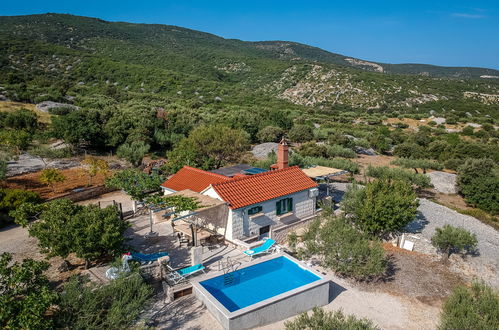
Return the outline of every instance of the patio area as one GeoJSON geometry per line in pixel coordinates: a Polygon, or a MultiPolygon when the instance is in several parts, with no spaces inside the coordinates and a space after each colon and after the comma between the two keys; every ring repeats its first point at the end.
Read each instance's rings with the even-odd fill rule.
{"type": "MultiPolygon", "coordinates": [[[[175,269],[191,266],[191,246],[185,243],[181,243],[178,237],[174,232],[170,222],[164,222],[153,224],[153,231],[158,234],[154,236],[148,236],[150,229],[150,224],[149,215],[142,215],[129,220],[132,225],[128,230],[126,235],[132,248],[139,252],[144,253],[168,252],[170,259],[170,266],[175,269]]],[[[220,270],[221,264],[228,257],[235,262],[246,262],[250,260],[242,251],[231,246],[220,243],[208,243],[203,246],[198,246],[202,251],[201,258],[207,272],[214,270],[220,270]]]]}

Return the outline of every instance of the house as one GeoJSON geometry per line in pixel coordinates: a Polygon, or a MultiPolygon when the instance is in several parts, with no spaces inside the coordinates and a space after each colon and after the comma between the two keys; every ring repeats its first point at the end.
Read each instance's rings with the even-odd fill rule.
{"type": "Polygon", "coordinates": [[[165,195],[188,189],[198,193],[204,190],[212,184],[230,180],[227,176],[198,169],[189,166],[185,166],[181,169],[162,184],[161,187],[165,195]]]}
{"type": "Polygon", "coordinates": [[[212,184],[201,193],[226,202],[229,207],[226,232],[226,239],[230,241],[241,240],[239,241],[257,240],[263,237],[272,235],[273,230],[285,227],[301,220],[312,217],[316,210],[316,198],[318,193],[317,184],[303,173],[299,167],[295,166],[243,177],[238,177],[230,180],[212,184]]]}
{"type": "MultiPolygon", "coordinates": [[[[271,172],[242,164],[216,170],[209,172],[187,166],[185,166],[161,185],[165,195],[188,189],[219,200],[225,202],[229,209],[223,220],[226,225],[223,231],[226,239],[233,242],[257,240],[267,236],[274,237],[274,232],[284,229],[306,220],[314,216],[316,211],[316,199],[318,195],[318,185],[297,166],[288,167],[288,156],[289,148],[284,138],[278,146],[277,163],[271,166],[271,172]]],[[[221,219],[212,219],[219,223],[221,219]]]]}

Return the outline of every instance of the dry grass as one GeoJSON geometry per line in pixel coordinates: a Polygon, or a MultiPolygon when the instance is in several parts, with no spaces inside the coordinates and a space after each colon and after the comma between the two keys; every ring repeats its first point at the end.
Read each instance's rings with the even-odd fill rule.
{"type": "Polygon", "coordinates": [[[40,122],[46,124],[51,122],[51,118],[50,120],[51,115],[45,112],[38,110],[34,104],[17,102],[9,101],[0,101],[0,112],[9,112],[24,108],[32,111],[36,113],[40,122]]]}

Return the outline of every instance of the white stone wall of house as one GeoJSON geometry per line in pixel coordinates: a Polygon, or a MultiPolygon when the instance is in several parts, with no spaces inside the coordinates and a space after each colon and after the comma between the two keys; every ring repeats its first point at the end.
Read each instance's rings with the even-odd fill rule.
{"type": "Polygon", "coordinates": [[[275,199],[256,204],[243,208],[231,211],[232,215],[232,238],[242,240],[249,237],[259,236],[259,228],[271,225],[271,233],[273,228],[277,228],[282,227],[311,216],[315,213],[315,198],[309,198],[309,190],[305,190],[294,194],[285,196],[275,199]],[[277,216],[276,211],[276,202],[282,199],[292,197],[293,199],[293,210],[289,214],[277,216]],[[252,216],[248,215],[248,210],[256,206],[262,206],[262,212],[252,216]]]}

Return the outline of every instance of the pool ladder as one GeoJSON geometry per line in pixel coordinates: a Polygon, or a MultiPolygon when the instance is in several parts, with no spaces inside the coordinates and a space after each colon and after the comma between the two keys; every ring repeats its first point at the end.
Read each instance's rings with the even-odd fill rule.
{"type": "Polygon", "coordinates": [[[235,280],[233,272],[238,269],[242,262],[238,261],[234,261],[228,257],[225,260],[225,262],[222,260],[219,261],[219,269],[224,271],[224,285],[226,286],[232,284],[235,280]]]}

